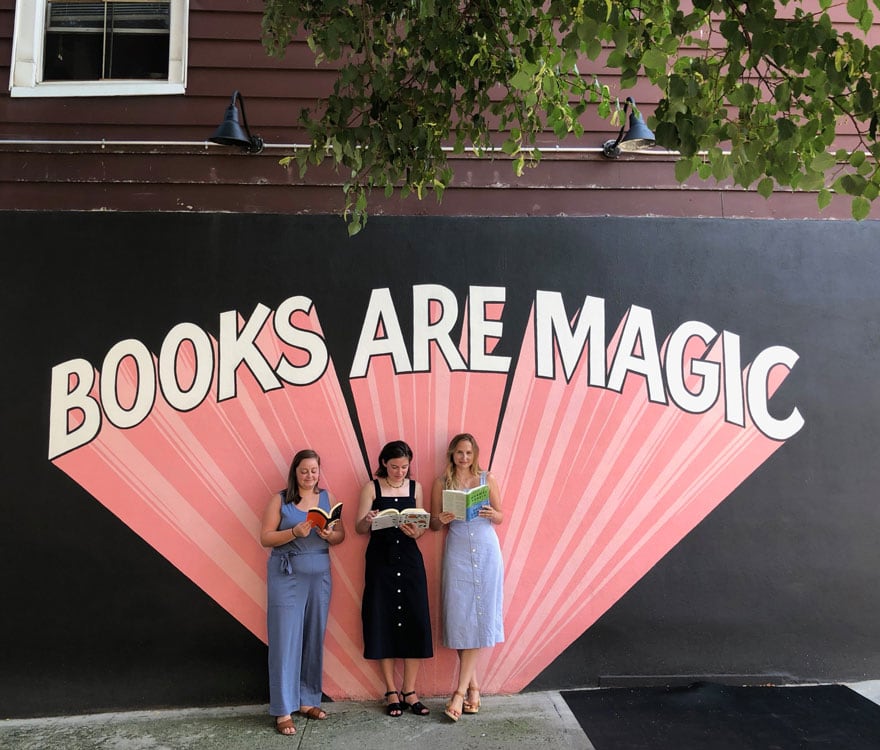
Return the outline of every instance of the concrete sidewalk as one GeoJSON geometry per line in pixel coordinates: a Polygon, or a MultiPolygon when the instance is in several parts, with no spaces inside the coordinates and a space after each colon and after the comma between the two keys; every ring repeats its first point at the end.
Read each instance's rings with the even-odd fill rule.
{"type": "MultiPolygon", "coordinates": [[[[7,750],[260,750],[267,748],[322,750],[385,750],[398,747],[414,747],[418,750],[504,750],[515,748],[566,750],[595,750],[559,692],[551,691],[505,696],[483,696],[480,714],[464,716],[455,724],[443,714],[444,699],[423,699],[433,713],[421,718],[408,712],[396,719],[385,715],[380,701],[324,703],[330,717],[322,722],[295,717],[297,734],[288,738],[275,733],[266,705],[109,713],[80,716],[31,719],[9,719],[0,721],[0,748],[7,750]]],[[[880,705],[880,679],[846,685],[880,705]]]]}
{"type": "Polygon", "coordinates": [[[433,713],[421,718],[408,712],[397,718],[385,716],[381,702],[339,702],[323,704],[329,715],[328,720],[316,721],[294,716],[297,733],[290,738],[275,733],[266,706],[251,706],[114,713],[69,717],[29,719],[11,719],[0,722],[0,746],[6,750],[208,750],[252,750],[266,748],[306,748],[310,750],[386,750],[397,747],[414,747],[420,750],[505,750],[522,747],[558,750],[594,750],[559,692],[537,692],[508,696],[483,696],[480,714],[464,716],[455,724],[443,714],[444,699],[422,699],[433,713]]]}

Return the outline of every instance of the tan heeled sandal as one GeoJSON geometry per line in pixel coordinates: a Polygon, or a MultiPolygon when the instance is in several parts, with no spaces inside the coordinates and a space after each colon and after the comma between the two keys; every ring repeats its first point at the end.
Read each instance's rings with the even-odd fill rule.
{"type": "Polygon", "coordinates": [[[455,691],[452,696],[452,697],[445,707],[444,714],[456,723],[460,718],[463,711],[453,708],[453,704],[457,695],[461,700],[463,709],[465,699],[465,695],[459,691],[455,691]]]}
{"type": "Polygon", "coordinates": [[[479,688],[468,688],[467,693],[467,697],[464,699],[462,712],[465,714],[477,714],[481,707],[481,696],[479,688]],[[471,695],[476,695],[476,700],[469,700],[471,695]]]}

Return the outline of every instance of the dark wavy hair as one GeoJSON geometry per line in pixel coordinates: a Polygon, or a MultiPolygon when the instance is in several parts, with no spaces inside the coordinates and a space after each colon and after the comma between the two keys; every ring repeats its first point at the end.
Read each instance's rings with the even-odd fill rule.
{"type": "MultiPolygon", "coordinates": [[[[395,458],[406,458],[411,462],[413,458],[413,453],[408,444],[400,440],[387,443],[382,449],[379,455],[378,467],[373,475],[378,478],[384,478],[388,476],[387,470],[384,464],[388,461],[395,458]]],[[[410,473],[408,469],[406,477],[409,477],[410,473]]]]}
{"type": "MultiPolygon", "coordinates": [[[[296,472],[299,465],[306,459],[316,459],[320,469],[321,461],[319,454],[315,451],[310,449],[304,449],[297,452],[294,456],[291,463],[288,476],[285,503],[297,502],[301,499],[299,493],[299,488],[296,479],[296,472]]],[[[320,492],[321,488],[317,485],[315,491],[320,492]]]]}

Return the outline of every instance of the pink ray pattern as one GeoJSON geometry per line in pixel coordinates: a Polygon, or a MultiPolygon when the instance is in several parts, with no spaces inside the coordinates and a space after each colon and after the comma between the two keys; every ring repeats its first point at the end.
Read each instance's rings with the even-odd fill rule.
{"type": "MultiPolygon", "coordinates": [[[[448,441],[454,434],[464,431],[473,432],[488,457],[500,415],[507,374],[450,370],[441,356],[434,356],[430,372],[395,374],[390,357],[374,358],[366,377],[350,380],[362,435],[374,470],[381,447],[389,441],[403,439],[409,444],[414,454],[411,475],[422,484],[425,506],[429,508],[432,483],[443,469],[448,441]]],[[[444,537],[439,533],[426,533],[419,542],[428,575],[429,601],[434,639],[434,658],[421,665],[418,679],[419,691],[425,695],[444,694],[452,689],[456,654],[441,646],[440,577],[444,537]]],[[[364,697],[381,692],[380,672],[371,664],[371,679],[364,697]]],[[[459,350],[463,353],[467,352],[467,317],[465,313],[459,350]]],[[[502,309],[501,305],[491,305],[489,313],[500,319],[502,309]]]]}
{"type": "MultiPolygon", "coordinates": [[[[643,379],[629,375],[621,393],[587,388],[577,374],[569,382],[535,378],[535,341],[529,330],[525,336],[495,455],[505,466],[495,471],[504,477],[508,522],[499,530],[506,567],[505,604],[506,643],[492,650],[484,681],[488,691],[519,691],[578,637],[782,444],[766,437],[750,422],[743,428],[725,422],[721,402],[702,415],[647,401],[643,379]]],[[[691,342],[689,356],[721,360],[717,347],[706,354],[691,342]]],[[[619,338],[620,329],[609,347],[609,362],[619,338]]],[[[774,389],[785,375],[774,372],[774,389]]]]}
{"type": "MultiPolygon", "coordinates": [[[[481,443],[484,466],[495,441],[491,467],[501,485],[506,519],[499,531],[505,563],[505,642],[484,654],[483,680],[485,692],[515,692],[522,689],[614,603],[669,550],[782,444],[766,437],[750,422],[743,428],[725,422],[720,403],[702,415],[647,401],[643,378],[630,374],[621,393],[589,387],[576,371],[570,382],[536,377],[533,315],[513,373],[451,371],[443,358],[435,355],[429,372],[395,374],[390,356],[374,356],[365,377],[350,381],[369,468],[365,464],[332,361],[316,383],[263,391],[250,371],[240,368],[237,397],[219,403],[211,397],[191,412],[178,412],[159,398],[147,420],[125,431],[105,423],[95,440],[53,461],[258,637],[265,640],[265,550],[259,544],[260,516],[270,495],[284,486],[290,458],[299,448],[312,447],[322,455],[322,482],[345,504],[346,542],[331,552],[334,588],[326,642],[324,691],[333,697],[362,699],[382,693],[377,665],[363,659],[360,611],[366,538],[353,533],[358,493],[371,474],[382,444],[404,438],[414,449],[413,476],[421,482],[428,505],[432,482],[441,470],[448,438],[460,431],[473,432],[481,443]],[[512,381],[503,417],[502,406],[509,377],[512,381]]],[[[457,656],[440,645],[439,589],[443,534],[430,532],[420,540],[428,574],[436,657],[422,667],[418,688],[423,695],[449,694],[453,685],[457,656]]],[[[268,362],[302,359],[302,351],[281,344],[265,326],[256,342],[268,362]]],[[[124,360],[116,380],[121,403],[134,401],[136,369],[124,360]]],[[[196,364],[183,347],[177,361],[179,383],[192,382],[196,364]]],[[[323,335],[315,312],[297,314],[296,327],[323,335]]],[[[688,355],[720,361],[719,344],[704,352],[692,341],[688,355]]],[[[787,373],[773,372],[771,388],[776,388],[787,373]]],[[[467,353],[467,320],[458,347],[467,353]]],[[[621,329],[607,349],[614,352],[621,329]]],[[[501,305],[489,312],[500,320],[501,305]]]]}
{"type": "MultiPolygon", "coordinates": [[[[219,403],[210,396],[197,409],[180,413],[159,398],[148,418],[136,427],[121,431],[105,421],[95,440],[53,461],[258,637],[266,641],[266,551],[259,543],[260,519],[268,498],[284,486],[292,454],[304,447],[313,447],[322,457],[322,482],[346,504],[344,518],[352,516],[359,486],[367,480],[363,460],[332,362],[322,377],[310,386],[286,386],[266,393],[244,367],[240,370],[236,397],[219,403]]],[[[339,654],[328,661],[345,665],[345,669],[328,669],[327,692],[345,696],[348,673],[359,666],[345,635],[360,629],[359,618],[352,615],[360,598],[360,584],[345,563],[345,544],[332,554],[334,588],[327,642],[339,654]]],[[[268,361],[277,361],[283,353],[294,363],[303,353],[280,343],[270,332],[267,323],[256,342],[268,361]]],[[[121,403],[133,403],[136,386],[134,365],[124,359],[116,381],[121,403]]],[[[178,357],[178,378],[181,383],[191,383],[196,363],[183,346],[178,357]]],[[[314,309],[308,317],[298,312],[297,327],[323,334],[314,309]]],[[[99,393],[97,382],[91,395],[99,393]]]]}

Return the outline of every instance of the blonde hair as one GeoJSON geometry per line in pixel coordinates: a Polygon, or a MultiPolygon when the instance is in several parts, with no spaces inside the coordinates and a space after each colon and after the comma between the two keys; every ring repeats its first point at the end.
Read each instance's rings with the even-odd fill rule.
{"type": "Polygon", "coordinates": [[[473,450],[473,459],[470,469],[472,475],[479,476],[482,471],[479,464],[479,447],[477,442],[473,435],[469,433],[460,433],[453,437],[449,444],[446,454],[446,465],[444,475],[444,488],[451,489],[455,488],[455,466],[453,458],[454,451],[459,443],[466,441],[471,443],[473,450]]]}

